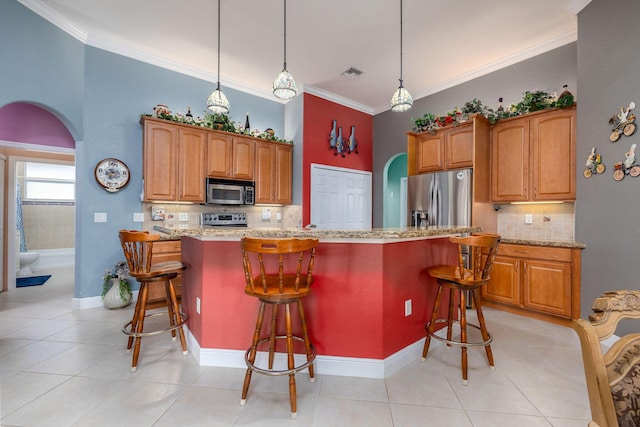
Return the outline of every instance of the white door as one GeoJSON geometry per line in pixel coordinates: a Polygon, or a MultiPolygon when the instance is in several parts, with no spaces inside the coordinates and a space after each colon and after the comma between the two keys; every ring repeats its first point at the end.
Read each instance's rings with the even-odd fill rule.
{"type": "Polygon", "coordinates": [[[315,164],[311,164],[310,222],[320,229],[331,229],[335,230],[350,229],[370,229],[372,222],[372,182],[371,172],[315,164]]]}

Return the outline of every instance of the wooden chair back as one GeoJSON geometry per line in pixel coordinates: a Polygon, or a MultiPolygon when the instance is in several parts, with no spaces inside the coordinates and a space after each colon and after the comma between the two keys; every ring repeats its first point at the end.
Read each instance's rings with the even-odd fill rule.
{"type": "Polygon", "coordinates": [[[450,242],[458,244],[458,273],[462,281],[475,283],[488,281],[490,277],[490,273],[500,242],[500,235],[494,234],[484,234],[476,233],[469,236],[459,237],[451,237],[450,242]],[[468,267],[464,258],[468,249],[469,262],[468,267]]]}
{"type": "Polygon", "coordinates": [[[589,315],[589,319],[579,319],[571,323],[580,339],[591,412],[593,421],[590,426],[597,425],[603,427],[633,426],[639,424],[640,414],[640,346],[640,333],[634,333],[623,336],[618,340],[603,354],[601,342],[613,335],[619,322],[623,319],[631,318],[640,319],[640,291],[630,290],[620,290],[606,293],[596,299],[592,307],[594,313],[589,315]]]}
{"type": "Polygon", "coordinates": [[[243,261],[246,283],[246,292],[255,296],[268,296],[285,295],[291,297],[298,293],[308,292],[313,280],[313,273],[315,252],[319,242],[318,239],[299,239],[295,238],[279,239],[271,239],[251,238],[245,237],[241,241],[243,261]]]}
{"type": "Polygon", "coordinates": [[[152,267],[152,258],[153,242],[160,239],[160,236],[156,234],[151,234],[147,231],[129,230],[120,230],[119,233],[120,242],[130,271],[131,276],[136,277],[147,275],[151,273],[152,267]]]}

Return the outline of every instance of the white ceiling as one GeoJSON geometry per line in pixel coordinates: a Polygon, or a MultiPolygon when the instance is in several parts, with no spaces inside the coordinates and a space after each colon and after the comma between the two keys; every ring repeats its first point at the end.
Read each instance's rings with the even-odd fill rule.
{"type": "MultiPolygon", "coordinates": [[[[417,99],[577,40],[577,13],[591,0],[403,0],[403,68],[404,86],[417,99]]],[[[372,114],[387,110],[400,76],[400,0],[290,0],[287,4],[287,67],[299,86],[310,92],[372,114]],[[351,67],[359,69],[364,73],[352,81],[340,74],[351,67]]],[[[86,44],[214,82],[217,78],[217,1],[209,0],[17,0],[86,44]]],[[[221,0],[221,85],[272,99],[271,84],[283,66],[283,0],[221,0]]],[[[203,94],[203,106],[208,95],[203,94]]]]}

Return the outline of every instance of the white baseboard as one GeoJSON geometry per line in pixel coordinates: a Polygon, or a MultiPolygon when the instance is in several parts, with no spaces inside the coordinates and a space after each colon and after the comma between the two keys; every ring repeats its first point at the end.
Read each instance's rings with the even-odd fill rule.
{"type": "MultiPolygon", "coordinates": [[[[315,373],[329,375],[384,379],[408,364],[420,359],[423,346],[425,339],[421,339],[384,359],[357,358],[319,355],[314,362],[315,373]]],[[[202,348],[187,328],[187,333],[190,351],[200,366],[239,368],[246,368],[246,364],[244,359],[245,351],[238,350],[202,348]]],[[[275,361],[275,369],[281,368],[287,363],[283,357],[275,361]]],[[[304,363],[304,355],[296,355],[296,364],[304,363]]],[[[266,353],[259,352],[257,358],[258,364],[262,359],[266,360],[266,353]]],[[[432,341],[432,348],[444,344],[432,341]]]]}

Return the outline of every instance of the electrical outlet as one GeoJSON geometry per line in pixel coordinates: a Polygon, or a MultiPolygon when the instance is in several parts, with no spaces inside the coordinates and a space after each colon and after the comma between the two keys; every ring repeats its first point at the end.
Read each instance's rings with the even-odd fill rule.
{"type": "Polygon", "coordinates": [[[144,222],[144,213],[140,212],[137,212],[133,213],[133,222],[144,222]]]}
{"type": "Polygon", "coordinates": [[[525,221],[524,219],[525,224],[532,224],[533,222],[533,215],[531,214],[525,214],[525,221]]]}
{"type": "Polygon", "coordinates": [[[189,214],[187,213],[179,213],[179,221],[184,222],[188,221],[189,219],[189,214]]]}
{"type": "Polygon", "coordinates": [[[405,301],[405,317],[407,317],[411,315],[412,313],[412,300],[410,299],[405,301]]]}
{"type": "Polygon", "coordinates": [[[282,219],[282,214],[279,212],[277,212],[276,215],[276,219],[277,221],[281,221],[282,219]]]}
{"type": "Polygon", "coordinates": [[[187,224],[182,223],[178,225],[178,228],[184,230],[184,229],[188,229],[188,224],[187,224]]]}

